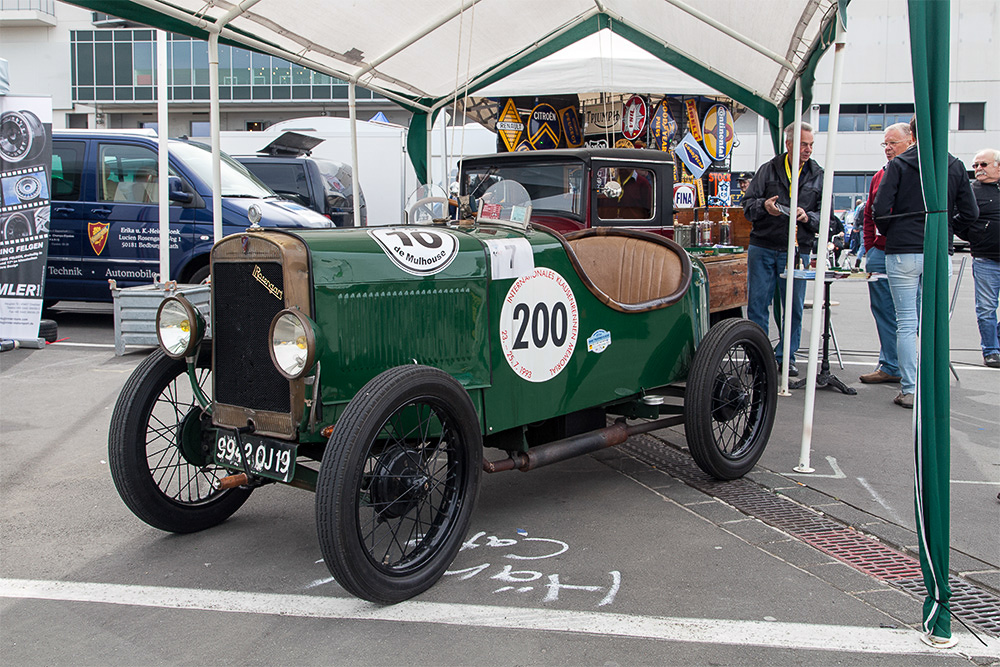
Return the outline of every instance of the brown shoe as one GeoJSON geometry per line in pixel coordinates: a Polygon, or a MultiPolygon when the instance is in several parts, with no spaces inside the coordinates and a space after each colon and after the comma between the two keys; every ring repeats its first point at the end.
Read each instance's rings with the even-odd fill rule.
{"type": "Polygon", "coordinates": [[[914,405],[914,394],[901,392],[893,399],[895,404],[908,409],[913,409],[914,405]]]}
{"type": "Polygon", "coordinates": [[[870,384],[883,383],[897,383],[901,381],[901,376],[891,376],[880,368],[870,373],[862,375],[859,378],[862,383],[870,384]]]}

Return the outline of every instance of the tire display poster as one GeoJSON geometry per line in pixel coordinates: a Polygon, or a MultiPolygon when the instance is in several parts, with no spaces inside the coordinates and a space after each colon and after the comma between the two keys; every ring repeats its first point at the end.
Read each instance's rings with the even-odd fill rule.
{"type": "Polygon", "coordinates": [[[43,302],[44,277],[47,259],[50,207],[50,167],[52,163],[51,134],[51,98],[0,96],[0,338],[20,340],[37,340],[43,302]]]}

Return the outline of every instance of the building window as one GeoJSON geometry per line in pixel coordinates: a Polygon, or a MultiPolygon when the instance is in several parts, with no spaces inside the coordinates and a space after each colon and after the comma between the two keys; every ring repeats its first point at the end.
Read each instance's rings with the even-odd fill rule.
{"type": "MultiPolygon", "coordinates": [[[[71,74],[72,100],[79,102],[108,101],[150,101],[154,99],[156,65],[154,32],[148,29],[117,28],[71,31],[71,74]]],[[[347,99],[348,83],[295,65],[286,60],[220,44],[219,51],[220,98],[224,100],[314,100],[347,99]]],[[[208,99],[208,66],[207,43],[181,35],[168,34],[168,99],[172,101],[199,101],[208,99]]],[[[382,99],[367,90],[358,87],[357,99],[382,99]]]]}
{"type": "MultiPolygon", "coordinates": [[[[914,112],[913,104],[841,104],[838,126],[838,132],[882,132],[891,125],[902,122],[908,123],[914,112]]],[[[830,105],[820,105],[818,131],[825,132],[829,129],[830,105]]]]}
{"type": "Polygon", "coordinates": [[[958,130],[976,130],[980,131],[985,130],[985,103],[979,102],[977,103],[959,103],[959,107],[958,130]]]}
{"type": "Polygon", "coordinates": [[[868,196],[868,191],[873,174],[869,173],[848,173],[835,173],[833,183],[833,210],[836,215],[842,216],[845,211],[854,210],[857,200],[864,201],[868,196]]]}
{"type": "Polygon", "coordinates": [[[210,137],[210,121],[190,121],[190,134],[189,136],[197,138],[210,137]]]}
{"type": "Polygon", "coordinates": [[[261,121],[247,121],[245,125],[245,131],[262,131],[267,128],[265,122],[261,121]]]}

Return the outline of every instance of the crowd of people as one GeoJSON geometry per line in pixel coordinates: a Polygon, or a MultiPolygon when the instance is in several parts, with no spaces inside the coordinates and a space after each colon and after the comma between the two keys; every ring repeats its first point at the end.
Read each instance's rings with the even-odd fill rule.
{"type": "MultiPolygon", "coordinates": [[[[882,144],[887,164],[873,176],[866,201],[858,200],[850,218],[851,228],[831,222],[832,265],[839,267],[843,250],[855,255],[854,269],[859,269],[862,259],[869,278],[870,307],[879,337],[879,358],[874,370],[859,377],[862,384],[900,383],[900,390],[893,401],[903,408],[913,408],[916,385],[920,297],[923,269],[924,224],[926,219],[915,121],[888,126],[882,144]]],[[[953,252],[952,234],[968,242],[973,259],[976,312],[984,365],[1000,369],[1000,347],[997,312],[1000,305],[1000,150],[984,148],[973,159],[974,180],[970,181],[963,161],[949,154],[947,206],[949,255],[953,252]]],[[[752,224],[748,252],[748,318],[768,331],[771,308],[780,336],[773,353],[780,366],[785,346],[781,308],[785,302],[786,280],[779,278],[786,268],[793,164],[794,125],[784,129],[786,151],[760,166],[741,197],[744,214],[752,224]]],[[[814,134],[809,124],[801,123],[798,198],[795,214],[796,266],[808,266],[819,226],[823,170],[812,157],[814,134]]],[[[800,341],[806,282],[795,280],[792,294],[789,376],[799,375],[794,360],[800,341]]]]}

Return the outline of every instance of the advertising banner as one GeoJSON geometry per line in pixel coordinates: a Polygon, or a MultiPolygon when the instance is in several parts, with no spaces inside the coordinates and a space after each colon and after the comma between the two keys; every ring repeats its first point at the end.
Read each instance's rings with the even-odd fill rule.
{"type": "Polygon", "coordinates": [[[583,143],[578,109],[579,101],[577,95],[553,95],[547,96],[513,97],[504,98],[498,101],[499,113],[496,124],[498,152],[511,152],[576,147],[583,143]]]}
{"type": "Polygon", "coordinates": [[[37,340],[43,302],[44,279],[47,257],[50,212],[51,118],[51,98],[0,96],[0,338],[19,340],[37,340]]]}

